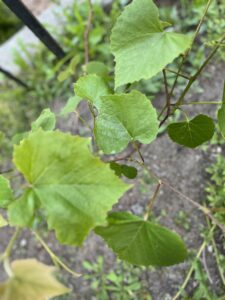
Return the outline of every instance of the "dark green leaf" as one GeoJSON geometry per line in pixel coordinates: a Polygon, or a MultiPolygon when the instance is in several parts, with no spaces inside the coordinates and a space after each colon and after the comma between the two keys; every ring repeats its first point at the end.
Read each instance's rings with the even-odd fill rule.
{"type": "Polygon", "coordinates": [[[159,225],[142,219],[128,213],[121,212],[119,213],[113,213],[108,216],[108,227],[96,227],[95,232],[100,235],[119,257],[119,258],[135,265],[139,265],[146,266],[150,265],[159,266],[168,266],[183,262],[187,255],[187,253],[185,245],[179,236],[175,233],[159,225]]]}
{"type": "Polygon", "coordinates": [[[209,117],[205,115],[200,114],[191,120],[184,122],[173,123],[168,126],[168,133],[170,138],[175,142],[181,145],[183,145],[187,147],[194,148],[198,146],[211,139],[214,133],[215,126],[212,119],[209,117]]]}

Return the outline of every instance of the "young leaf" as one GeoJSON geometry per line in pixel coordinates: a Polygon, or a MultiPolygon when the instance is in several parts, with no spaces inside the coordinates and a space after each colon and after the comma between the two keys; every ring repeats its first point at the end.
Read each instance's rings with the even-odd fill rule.
{"type": "Polygon", "coordinates": [[[210,117],[201,114],[189,121],[183,122],[173,123],[168,126],[168,133],[170,138],[175,142],[181,145],[183,145],[190,148],[194,148],[198,146],[211,139],[214,133],[215,126],[212,119],[210,117]]]}
{"type": "Polygon", "coordinates": [[[13,275],[9,280],[4,283],[0,285],[0,300],[40,300],[49,299],[53,297],[65,294],[70,292],[70,290],[53,277],[52,273],[55,271],[55,268],[46,265],[39,262],[35,259],[28,259],[24,260],[19,260],[12,262],[11,267],[13,275]]]}
{"type": "Polygon", "coordinates": [[[0,213],[0,228],[4,227],[8,225],[8,223],[2,215],[0,213]]]}
{"type": "Polygon", "coordinates": [[[147,97],[141,93],[133,90],[130,94],[119,94],[104,96],[101,97],[100,107],[98,116],[96,120],[95,129],[95,135],[97,144],[102,151],[107,154],[119,152],[125,149],[129,142],[134,141],[138,141],[144,144],[147,144],[153,141],[156,137],[158,130],[158,123],[156,111],[147,97]]]}
{"type": "Polygon", "coordinates": [[[95,74],[103,78],[104,79],[108,77],[108,73],[109,73],[107,66],[103,63],[98,61],[93,61],[89,62],[85,67],[85,71],[88,73],[86,74],[95,74]]]}
{"type": "Polygon", "coordinates": [[[12,203],[13,199],[13,194],[12,189],[11,189],[9,180],[4,177],[5,176],[0,175],[0,208],[7,208],[10,203],[12,203]]]}
{"type": "Polygon", "coordinates": [[[61,243],[72,245],[81,245],[90,230],[97,226],[105,223],[106,214],[118,200],[131,186],[124,183],[118,178],[110,168],[108,164],[103,163],[100,159],[92,155],[89,149],[90,145],[90,139],[74,136],[57,131],[53,132],[39,130],[30,134],[28,138],[22,141],[14,150],[14,162],[19,170],[23,173],[30,186],[22,200],[17,201],[16,212],[12,206],[9,214],[11,224],[18,225],[16,215],[20,205],[32,205],[26,209],[21,207],[20,211],[26,215],[27,209],[32,218],[33,201],[35,201],[35,207],[41,206],[47,214],[47,221],[50,229],[54,229],[57,237],[61,243]]]}
{"type": "Polygon", "coordinates": [[[82,99],[81,98],[77,96],[72,96],[74,97],[70,97],[67,102],[65,106],[64,106],[60,112],[60,114],[61,116],[65,116],[70,113],[75,111],[77,107],[77,106],[82,99]]]}
{"type": "Polygon", "coordinates": [[[111,213],[108,218],[108,227],[98,227],[95,229],[95,233],[101,236],[119,257],[121,259],[135,265],[147,266],[151,265],[158,266],[167,266],[183,262],[187,255],[187,253],[185,245],[179,236],[175,233],[159,225],[142,219],[129,213],[123,212],[116,213],[111,213]]]}
{"type": "Polygon", "coordinates": [[[110,164],[110,168],[115,171],[115,174],[120,177],[120,176],[124,175],[126,177],[130,179],[134,179],[137,175],[137,169],[135,167],[124,165],[118,164],[114,162],[111,162],[110,164]]]}
{"type": "Polygon", "coordinates": [[[170,63],[178,56],[186,51],[190,47],[192,39],[188,36],[172,32],[163,31],[164,23],[160,22],[158,9],[152,0],[135,0],[127,6],[117,21],[112,31],[111,40],[111,45],[112,53],[114,54],[116,63],[115,74],[115,85],[116,87],[143,79],[147,79],[152,77],[162,70],[166,65],[170,63]]]}
{"type": "Polygon", "coordinates": [[[55,115],[50,109],[44,109],[41,113],[37,120],[32,123],[31,125],[32,131],[34,131],[40,128],[44,129],[42,130],[50,131],[55,129],[56,120],[55,115]]]}
{"type": "Polygon", "coordinates": [[[37,198],[33,192],[29,189],[27,189],[23,195],[16,201],[13,202],[8,208],[8,216],[10,223],[10,224],[15,225],[26,227],[31,227],[33,223],[34,219],[35,210],[40,206],[40,204],[37,198]]]}
{"type": "Polygon", "coordinates": [[[108,95],[110,91],[104,80],[100,77],[94,74],[90,74],[82,77],[77,81],[74,87],[75,94],[82,98],[90,101],[99,109],[101,101],[101,96],[108,95]]]}

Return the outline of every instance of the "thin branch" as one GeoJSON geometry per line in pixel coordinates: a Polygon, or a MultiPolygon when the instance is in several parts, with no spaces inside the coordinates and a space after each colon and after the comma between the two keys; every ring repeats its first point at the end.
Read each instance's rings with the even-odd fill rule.
{"type": "Polygon", "coordinates": [[[202,254],[202,258],[201,261],[203,265],[207,275],[208,281],[209,279],[210,284],[213,284],[213,280],[210,274],[210,272],[207,265],[206,256],[205,249],[204,249],[202,254]]]}
{"type": "MultiPolygon", "coordinates": [[[[179,98],[175,104],[173,109],[172,114],[176,111],[177,108],[183,104],[183,100],[193,84],[206,66],[210,61],[219,49],[219,45],[217,45],[211,52],[201,66],[197,71],[190,79],[187,85],[179,98]]],[[[165,115],[167,116],[161,121],[160,126],[162,126],[168,118],[169,116],[165,115]]],[[[225,39],[225,34],[224,34],[221,39],[220,42],[221,44],[225,39]]]]}
{"type": "MultiPolygon", "coordinates": [[[[200,102],[196,101],[192,101],[192,102],[183,103],[179,106],[194,105],[220,105],[224,102],[220,101],[198,101],[200,102]]],[[[171,104],[171,106],[176,106],[175,102],[174,104],[171,104]]]]}
{"type": "Polygon", "coordinates": [[[163,184],[168,187],[182,198],[188,201],[189,202],[201,211],[207,216],[210,218],[212,222],[218,226],[224,233],[225,231],[225,226],[218,221],[212,214],[209,208],[206,207],[201,205],[187,196],[185,195],[177,189],[169,184],[168,182],[164,181],[162,181],[163,184]]]}
{"type": "Polygon", "coordinates": [[[190,78],[191,77],[187,75],[182,73],[178,73],[177,71],[172,70],[168,68],[165,68],[165,70],[169,72],[177,75],[185,79],[189,80],[190,78]]]}
{"type": "Polygon", "coordinates": [[[0,257],[0,262],[7,258],[9,258],[11,254],[13,247],[21,232],[21,228],[17,227],[15,231],[8,244],[4,252],[0,257]]]}
{"type": "MultiPolygon", "coordinates": [[[[202,16],[197,27],[194,35],[192,41],[190,48],[187,50],[183,56],[178,68],[174,82],[170,92],[170,99],[172,98],[177,82],[179,77],[181,73],[182,68],[187,57],[191,50],[203,23],[206,16],[209,8],[212,2],[212,0],[208,0],[208,1],[202,16]]],[[[160,125],[161,127],[164,123],[168,118],[170,116],[166,115],[160,125]]],[[[160,117],[165,110],[165,107],[164,107],[159,115],[160,117]]],[[[190,79],[189,77],[189,81],[190,83],[190,79]]]]}
{"type": "Polygon", "coordinates": [[[52,251],[40,236],[37,232],[33,231],[33,233],[35,236],[39,241],[43,247],[49,255],[54,263],[56,263],[60,266],[66,271],[71,274],[75,277],[79,277],[82,275],[75,272],[71,269],[64,263],[62,262],[58,256],[54,253],[52,251]]]}
{"type": "Polygon", "coordinates": [[[147,205],[147,207],[146,212],[144,216],[144,220],[148,220],[149,217],[152,211],[152,209],[153,207],[158,194],[161,186],[162,184],[162,183],[160,180],[155,190],[152,197],[150,199],[147,205]]]}
{"type": "MultiPolygon", "coordinates": [[[[172,300],[178,300],[182,293],[185,289],[191,277],[194,270],[194,266],[192,262],[192,265],[182,285],[177,293],[173,298],[172,300]]],[[[206,246],[208,242],[207,243],[207,239],[205,239],[200,247],[196,256],[195,261],[200,258],[200,257],[206,246]]],[[[216,226],[212,227],[209,233],[210,234],[212,233],[215,228],[215,227],[216,226]]]]}
{"type": "Polygon", "coordinates": [[[183,57],[177,73],[177,75],[174,82],[173,86],[170,93],[170,97],[172,97],[173,93],[177,83],[178,78],[183,66],[185,61],[191,50],[196,39],[198,35],[205,18],[207,14],[209,8],[213,0],[208,0],[208,1],[202,16],[199,22],[195,32],[191,43],[191,47],[187,50],[183,57]]]}

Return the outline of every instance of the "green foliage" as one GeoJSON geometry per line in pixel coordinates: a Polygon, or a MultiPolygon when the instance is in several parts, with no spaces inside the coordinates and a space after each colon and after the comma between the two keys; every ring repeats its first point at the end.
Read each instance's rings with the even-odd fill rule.
{"type": "Polygon", "coordinates": [[[8,223],[2,215],[0,213],[0,228],[5,227],[7,224],[8,226],[8,223]]]}
{"type": "Polygon", "coordinates": [[[138,300],[152,300],[146,287],[141,279],[145,268],[137,268],[131,265],[125,263],[121,261],[117,260],[116,261],[113,268],[107,271],[105,270],[104,265],[104,257],[99,256],[94,264],[87,261],[83,261],[83,267],[89,273],[84,275],[84,279],[89,283],[94,295],[94,299],[102,300],[106,300],[113,299],[118,300],[122,299],[127,300],[131,299],[138,300]]]}
{"type": "Polygon", "coordinates": [[[55,129],[56,122],[56,118],[54,113],[49,109],[44,109],[41,113],[37,120],[32,123],[31,126],[32,131],[39,130],[37,129],[41,128],[46,131],[50,131],[55,129]]]}
{"type": "Polygon", "coordinates": [[[209,300],[217,300],[218,298],[215,294],[211,292],[208,286],[207,275],[200,262],[201,261],[195,261],[193,264],[195,275],[194,277],[198,284],[197,288],[196,288],[192,297],[193,300],[198,300],[202,299],[209,300]]]}
{"type": "Polygon", "coordinates": [[[138,141],[144,144],[148,144],[155,139],[158,131],[158,123],[156,111],[149,100],[144,95],[137,91],[133,90],[130,94],[119,94],[103,96],[99,109],[99,113],[95,125],[95,133],[96,141],[100,149],[105,153],[116,153],[125,149],[129,142],[133,142],[138,141]]]}
{"type": "Polygon", "coordinates": [[[209,167],[206,170],[209,175],[210,173],[210,180],[207,185],[206,187],[207,197],[207,201],[211,207],[215,209],[215,215],[218,219],[224,223],[225,223],[225,215],[223,211],[220,212],[220,209],[225,207],[225,188],[224,184],[225,178],[225,159],[222,155],[218,155],[215,163],[214,163],[209,167]]]}
{"type": "Polygon", "coordinates": [[[202,115],[202,114],[197,116],[191,120],[187,120],[186,122],[173,123],[168,126],[168,134],[171,139],[175,142],[179,144],[183,145],[187,147],[194,148],[198,146],[211,139],[214,133],[215,126],[212,119],[205,115],[202,115]]]}
{"type": "Polygon", "coordinates": [[[60,112],[60,116],[66,116],[70,113],[74,112],[76,109],[78,105],[81,100],[82,99],[78,96],[72,96],[74,97],[70,97],[67,102],[65,106],[64,106],[60,112]]]}
{"type": "Polygon", "coordinates": [[[33,133],[18,146],[15,146],[14,155],[14,162],[16,166],[25,177],[29,185],[21,199],[10,206],[10,223],[16,225],[24,225],[24,219],[21,212],[21,218],[17,218],[17,212],[20,213],[21,209],[26,211],[32,202],[33,211],[30,211],[30,217],[34,217],[35,209],[40,206],[47,212],[47,221],[50,229],[54,229],[59,240],[62,244],[80,245],[88,234],[95,226],[104,224],[105,220],[106,214],[130,186],[122,182],[113,173],[110,168],[89,152],[90,140],[61,133],[62,132],[46,132],[39,130],[33,133]]]}
{"type": "Polygon", "coordinates": [[[76,83],[74,87],[75,94],[80,97],[90,101],[94,104],[97,109],[100,109],[101,104],[102,100],[101,101],[101,96],[104,96],[110,93],[110,90],[104,80],[104,79],[99,76],[95,74],[89,74],[91,75],[84,76],[80,78],[79,79],[76,83]]]}
{"type": "Polygon", "coordinates": [[[118,164],[114,162],[111,162],[110,164],[110,168],[115,171],[115,174],[120,177],[120,176],[124,175],[126,177],[130,179],[134,179],[137,175],[138,172],[136,168],[131,166],[118,164]]]}
{"type": "Polygon", "coordinates": [[[7,208],[9,204],[13,201],[13,195],[12,190],[10,186],[10,183],[8,179],[1,175],[0,176],[0,208],[7,208]]]}
{"type": "Polygon", "coordinates": [[[158,124],[156,111],[147,97],[139,92],[134,90],[128,94],[119,94],[109,95],[109,89],[102,78],[94,74],[81,77],[75,85],[75,93],[80,97],[90,100],[98,110],[98,115],[96,119],[94,132],[95,132],[96,141],[100,149],[105,153],[114,153],[122,151],[131,141],[138,141],[145,144],[149,143],[155,139],[158,131],[158,124]]]}
{"type": "MultiPolygon", "coordinates": [[[[109,14],[105,13],[99,5],[93,5],[93,15],[87,42],[83,40],[87,34],[87,21],[90,9],[88,2],[83,5],[75,3],[72,9],[65,14],[67,19],[65,32],[59,40],[68,55],[57,63],[53,55],[46,55],[46,50],[40,50],[34,60],[23,45],[23,50],[29,59],[29,63],[17,55],[17,62],[22,68],[21,76],[29,84],[29,89],[16,91],[14,96],[20,104],[19,115],[23,116],[27,124],[22,126],[21,133],[15,136],[9,144],[20,143],[14,147],[13,162],[24,178],[14,186],[15,202],[7,179],[0,177],[0,206],[7,210],[10,225],[35,229],[39,219],[48,224],[49,230],[54,230],[60,243],[69,245],[80,246],[92,230],[99,234],[120,258],[133,264],[147,266],[167,266],[183,262],[187,255],[187,250],[181,238],[172,231],[153,222],[154,216],[151,221],[127,213],[115,212],[107,215],[123,194],[133,186],[124,183],[119,177],[124,176],[131,180],[137,176],[137,169],[125,163],[117,165],[117,157],[102,155],[103,154],[116,154],[126,149],[130,142],[137,148],[136,141],[149,145],[156,137],[161,125],[160,134],[164,133],[165,121],[172,115],[177,118],[176,112],[184,99],[190,87],[202,70],[197,64],[193,63],[190,68],[185,69],[187,76],[178,73],[183,72],[181,64],[175,74],[164,67],[171,63],[177,66],[175,59],[181,55],[185,58],[186,51],[192,46],[192,32],[185,35],[173,32],[168,23],[159,19],[159,11],[152,0],[133,0],[118,17],[122,7],[119,0],[115,2],[109,14]],[[82,99],[87,100],[94,126],[93,131],[87,120],[83,119],[90,129],[91,138],[82,138],[54,130],[56,125],[56,115],[49,109],[42,109],[56,97],[62,101],[69,99],[57,117],[65,117],[70,113],[76,111],[77,115],[81,119],[77,106],[82,99]],[[159,116],[148,96],[160,89],[163,78],[166,90],[166,107],[159,116]],[[116,61],[115,78],[112,58],[109,45],[109,35],[112,28],[111,49],[116,61]],[[89,53],[89,63],[83,67],[84,51],[89,53]],[[177,102],[171,102],[180,90],[182,95],[177,102]],[[75,80],[75,96],[71,98],[72,84],[75,80]],[[182,83],[179,89],[171,90],[172,85],[176,86],[176,82],[182,83]],[[199,70],[197,75],[191,76],[194,67],[199,70]],[[153,80],[136,82],[142,79],[150,79],[157,74],[153,80]],[[32,119],[31,132],[26,131],[29,127],[32,119]],[[113,93],[114,79],[117,90],[113,93]],[[185,90],[182,84],[188,80],[185,90]],[[158,74],[162,71],[164,76],[158,74]]],[[[169,124],[168,134],[175,143],[194,148],[211,139],[214,132],[214,123],[208,116],[200,114],[191,120],[169,124]]],[[[124,279],[115,272],[111,272],[104,277],[105,283],[112,282],[107,287],[101,284],[102,292],[98,299],[107,299],[108,295],[114,293],[116,299],[121,299],[121,293],[126,300],[141,288],[138,280],[124,286],[124,279]]],[[[145,191],[149,189],[149,185],[153,179],[148,173],[140,151],[137,152],[143,161],[138,161],[132,154],[125,156],[124,161],[130,160],[140,168],[139,176],[143,176],[142,180],[145,191]]],[[[224,191],[220,186],[218,197],[209,200],[212,211],[220,222],[224,222],[222,195],[224,191]]],[[[208,297],[208,291],[203,291],[206,283],[201,281],[200,270],[196,268],[196,275],[200,284],[196,297],[208,297]]],[[[218,113],[219,127],[224,134],[224,106],[218,113]]],[[[147,206],[147,215],[154,212],[149,210],[158,193],[156,191],[147,206]]],[[[42,240],[42,244],[55,262],[56,257],[42,240]]],[[[179,214],[177,223],[184,222],[184,215],[179,214]]],[[[10,127],[9,113],[5,118],[7,126],[4,128],[10,127]]],[[[198,62],[203,58],[202,53],[197,52],[198,62]]],[[[5,287],[0,287],[0,293],[5,295],[5,287]]],[[[95,281],[93,287],[99,288],[99,281],[95,281]]],[[[10,99],[4,92],[1,99],[10,99]]],[[[86,263],[86,268],[91,271],[93,267],[86,263]]],[[[7,267],[5,254],[1,258],[7,267]]],[[[9,134],[10,138],[15,133],[13,129],[9,134]]],[[[0,218],[1,224],[5,225],[5,220],[0,218]]],[[[24,297],[24,292],[19,289],[19,293],[24,297]]],[[[59,264],[68,271],[64,263],[59,264]]],[[[210,47],[218,42],[212,41],[210,47]]],[[[13,277],[9,281],[15,283],[13,277]]],[[[176,31],[179,26],[175,23],[176,31]]]]}
{"type": "Polygon", "coordinates": [[[126,7],[124,11],[118,19],[112,31],[111,42],[112,53],[115,55],[116,64],[115,73],[115,87],[152,77],[162,70],[178,56],[186,51],[191,45],[191,37],[171,32],[167,32],[163,30],[164,24],[160,21],[158,9],[152,0],[134,0],[131,4],[126,7]],[[145,50],[149,48],[149,52],[145,50]]]}
{"type": "Polygon", "coordinates": [[[119,258],[135,265],[139,265],[146,266],[150,265],[159,266],[169,266],[184,261],[187,255],[185,245],[179,236],[165,228],[156,224],[144,220],[128,213],[123,212],[119,213],[111,213],[108,218],[108,227],[96,227],[95,232],[101,236],[113,250],[117,254],[119,258]]]}

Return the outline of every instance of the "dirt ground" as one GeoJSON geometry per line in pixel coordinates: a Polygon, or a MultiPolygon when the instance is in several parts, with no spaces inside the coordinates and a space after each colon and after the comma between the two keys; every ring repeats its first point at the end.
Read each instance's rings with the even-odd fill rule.
{"type": "MultiPolygon", "coordinates": [[[[145,159],[146,165],[150,168],[161,178],[168,180],[170,183],[184,194],[196,201],[201,202],[204,198],[204,188],[206,181],[206,176],[205,169],[215,158],[218,152],[225,153],[225,149],[215,146],[211,146],[206,152],[200,149],[194,150],[185,148],[175,144],[170,141],[167,135],[164,134],[151,144],[147,146],[142,147],[142,153],[145,159]]],[[[188,249],[197,251],[203,241],[200,234],[205,222],[205,216],[189,203],[167,188],[163,187],[160,192],[154,212],[160,223],[167,226],[180,234],[186,242],[188,249]],[[189,230],[185,230],[183,227],[176,224],[175,219],[180,211],[186,211],[188,218],[188,222],[190,226],[189,230]]],[[[109,249],[105,245],[99,237],[91,234],[82,248],[64,247],[60,246],[55,240],[53,235],[47,239],[49,247],[74,269],[75,271],[83,273],[85,272],[81,265],[84,260],[95,262],[98,255],[103,255],[106,263],[106,269],[112,268],[115,263],[115,257],[109,249]]],[[[143,278],[148,285],[148,289],[154,300],[166,300],[171,299],[176,293],[180,285],[183,281],[189,269],[189,262],[185,262],[173,267],[152,269],[147,272],[147,278],[143,278]]],[[[203,88],[204,92],[201,96],[192,94],[192,99],[207,100],[216,100],[221,99],[223,80],[225,77],[225,71],[224,64],[219,63],[208,68],[209,77],[200,79],[200,86],[203,88]]],[[[51,261],[49,257],[35,239],[32,234],[25,230],[16,244],[14,248],[13,256],[17,258],[35,257],[39,260],[50,264],[51,261]]],[[[115,208],[119,210],[128,210],[139,215],[143,214],[146,203],[153,190],[154,186],[150,185],[146,193],[140,192],[140,182],[138,179],[133,190],[127,193],[115,208]]],[[[89,300],[93,295],[87,283],[82,277],[75,279],[66,275],[69,283],[73,287],[74,292],[69,299],[74,300],[78,299],[89,300]]],[[[211,254],[210,249],[206,248],[205,254],[205,262],[209,273],[213,280],[210,284],[214,290],[221,291],[221,284],[214,260],[211,254]]],[[[2,252],[7,244],[12,231],[9,227],[0,231],[0,252],[2,252]]],[[[69,130],[77,125],[69,119],[68,123],[58,124],[64,130],[69,130]]],[[[200,112],[210,113],[213,117],[215,112],[210,107],[195,107],[200,112]]],[[[195,283],[192,279],[187,287],[191,295],[195,287],[195,283]]],[[[4,274],[0,268],[0,280],[4,279],[4,274]]],[[[60,102],[55,102],[55,108],[59,109],[60,102]]],[[[164,99],[159,95],[157,101],[161,101],[164,99]]]]}

